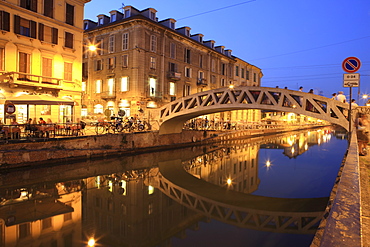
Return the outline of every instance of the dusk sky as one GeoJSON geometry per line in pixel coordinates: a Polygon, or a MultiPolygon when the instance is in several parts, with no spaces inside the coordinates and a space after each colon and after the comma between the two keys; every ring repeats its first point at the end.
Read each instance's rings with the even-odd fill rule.
{"type": "MultiPolygon", "coordinates": [[[[312,88],[318,95],[321,91],[324,96],[330,97],[333,92],[343,91],[349,98],[349,87],[343,87],[343,74],[347,73],[342,69],[342,61],[348,57],[356,57],[361,61],[360,76],[360,88],[353,87],[353,98],[358,99],[358,95],[370,94],[370,0],[251,0],[247,1],[239,0],[220,1],[202,0],[161,0],[157,1],[147,0],[128,0],[124,1],[110,0],[93,0],[85,5],[85,19],[97,21],[97,14],[104,14],[109,15],[110,10],[119,10],[123,5],[129,5],[141,10],[151,7],[157,10],[157,17],[161,20],[172,18],[176,20],[176,28],[187,26],[191,28],[191,34],[203,33],[205,40],[216,40],[216,45],[223,45],[227,49],[231,49],[233,55],[262,69],[264,75],[260,84],[264,87],[287,87],[296,91],[302,85],[306,93],[312,88]]],[[[360,105],[364,105],[365,101],[359,98],[360,105]]]]}

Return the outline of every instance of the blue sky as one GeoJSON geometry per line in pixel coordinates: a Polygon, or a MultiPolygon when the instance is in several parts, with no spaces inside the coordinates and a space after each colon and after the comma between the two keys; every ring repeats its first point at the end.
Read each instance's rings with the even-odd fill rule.
{"type": "Polygon", "coordinates": [[[191,34],[202,33],[205,40],[215,40],[217,45],[223,45],[228,49],[232,49],[232,54],[262,69],[264,75],[261,85],[267,87],[287,87],[294,90],[298,90],[299,86],[303,86],[306,93],[312,88],[317,93],[321,92],[328,97],[334,92],[343,91],[349,97],[349,88],[343,86],[343,76],[342,61],[348,57],[356,57],[361,60],[360,77],[360,88],[353,87],[353,98],[358,99],[361,106],[365,103],[359,95],[370,94],[370,0],[244,0],[215,1],[207,0],[198,1],[190,0],[162,0],[158,1],[144,0],[127,0],[123,1],[109,0],[93,0],[85,5],[85,19],[97,21],[97,14],[104,14],[109,15],[110,10],[119,10],[123,5],[130,5],[140,10],[151,7],[156,9],[159,20],[173,18],[177,20],[176,27],[187,26],[191,28],[191,34]]]}

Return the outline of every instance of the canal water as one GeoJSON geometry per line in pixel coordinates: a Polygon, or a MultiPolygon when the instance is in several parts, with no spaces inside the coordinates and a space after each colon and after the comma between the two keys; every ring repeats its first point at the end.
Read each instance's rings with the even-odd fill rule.
{"type": "Polygon", "coordinates": [[[307,130],[276,135],[235,140],[204,146],[196,146],[182,149],[74,163],[52,164],[47,167],[0,172],[0,193],[1,198],[0,215],[0,246],[185,246],[309,246],[318,226],[339,170],[348,145],[344,135],[329,128],[307,130]]]}

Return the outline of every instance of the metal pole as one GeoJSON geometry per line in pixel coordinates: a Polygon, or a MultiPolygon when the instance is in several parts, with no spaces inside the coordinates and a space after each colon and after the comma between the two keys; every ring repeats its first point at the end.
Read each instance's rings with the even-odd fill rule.
{"type": "Polygon", "coordinates": [[[351,134],[351,126],[352,124],[351,125],[352,119],[352,115],[351,117],[352,113],[351,115],[352,111],[352,107],[351,103],[352,97],[352,86],[350,86],[350,92],[349,107],[349,112],[348,116],[349,124],[349,134],[351,134]]]}

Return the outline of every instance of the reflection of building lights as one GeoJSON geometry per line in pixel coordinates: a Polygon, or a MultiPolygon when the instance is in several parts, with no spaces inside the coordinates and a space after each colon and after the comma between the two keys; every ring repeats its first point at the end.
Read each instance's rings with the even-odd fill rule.
{"type": "Polygon", "coordinates": [[[322,144],[321,143],[321,139],[319,137],[318,141],[318,145],[322,144]]]}
{"type": "Polygon", "coordinates": [[[232,183],[232,181],[229,177],[227,180],[227,184],[229,187],[232,183]]]}
{"type": "Polygon", "coordinates": [[[96,181],[97,188],[99,189],[101,184],[100,177],[101,176],[97,176],[96,181]]]}
{"type": "Polygon", "coordinates": [[[294,154],[295,150],[295,148],[293,146],[291,149],[291,153],[294,154]]]}
{"type": "Polygon", "coordinates": [[[95,239],[94,238],[90,238],[88,241],[88,246],[91,247],[95,246],[95,239]]]}
{"type": "Polygon", "coordinates": [[[111,181],[108,182],[109,190],[111,192],[113,192],[113,182],[111,181]]]}
{"type": "Polygon", "coordinates": [[[304,146],[304,149],[307,150],[308,150],[308,146],[307,142],[304,146]]]}
{"type": "Polygon", "coordinates": [[[148,193],[149,195],[154,193],[154,187],[150,185],[148,187],[148,193]]]}

